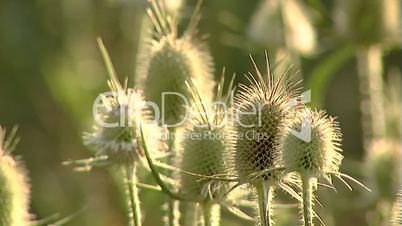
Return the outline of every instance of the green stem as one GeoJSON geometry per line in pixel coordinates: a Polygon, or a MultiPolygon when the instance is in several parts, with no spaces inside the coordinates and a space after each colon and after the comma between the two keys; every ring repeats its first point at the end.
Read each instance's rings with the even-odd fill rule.
{"type": "Polygon", "coordinates": [[[204,222],[204,226],[212,226],[211,223],[211,204],[209,203],[204,203],[202,206],[203,216],[204,222]]]}
{"type": "Polygon", "coordinates": [[[152,174],[154,178],[157,183],[161,188],[163,192],[172,198],[177,200],[184,201],[195,201],[190,199],[190,200],[186,198],[181,196],[173,191],[165,184],[161,178],[160,174],[153,161],[149,153],[144,136],[142,128],[142,126],[140,127],[141,135],[141,139],[143,146],[144,154],[146,158],[152,174]]]}
{"type": "Polygon", "coordinates": [[[259,212],[261,224],[261,226],[272,226],[273,224],[271,216],[272,214],[272,208],[271,210],[274,192],[274,187],[271,185],[269,185],[268,181],[264,180],[257,184],[256,189],[257,187],[257,192],[259,204],[259,212]]]}
{"type": "Polygon", "coordinates": [[[179,203],[178,201],[173,199],[170,197],[168,197],[167,202],[167,225],[170,226],[179,226],[180,211],[179,210],[179,203]]]}
{"type": "Polygon", "coordinates": [[[196,226],[198,225],[199,217],[199,204],[195,202],[185,202],[185,210],[183,214],[184,214],[184,226],[196,226]]]}
{"type": "Polygon", "coordinates": [[[313,191],[312,187],[311,178],[307,177],[308,176],[304,176],[302,177],[303,199],[303,212],[304,226],[313,226],[313,191]]]}
{"type": "Polygon", "coordinates": [[[381,46],[371,45],[373,46],[363,47],[358,51],[357,56],[358,69],[361,100],[362,122],[364,143],[367,148],[370,144],[372,139],[381,138],[385,135],[385,118],[384,105],[383,82],[382,73],[383,75],[382,56],[382,50],[381,46]]]}
{"type": "Polygon", "coordinates": [[[220,224],[220,215],[221,211],[220,209],[220,205],[215,203],[210,202],[206,202],[202,204],[202,210],[203,216],[204,226],[219,226],[220,224]]]}
{"type": "Polygon", "coordinates": [[[135,183],[137,179],[136,174],[136,165],[135,163],[132,165],[128,165],[126,168],[126,184],[128,192],[129,197],[130,217],[129,215],[130,222],[129,226],[130,225],[139,226],[141,226],[141,214],[138,195],[138,189],[135,183]]]}

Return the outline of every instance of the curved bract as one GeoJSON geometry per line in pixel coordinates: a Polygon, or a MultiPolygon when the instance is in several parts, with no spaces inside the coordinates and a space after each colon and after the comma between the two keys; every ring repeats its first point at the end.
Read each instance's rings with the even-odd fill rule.
{"type": "Polygon", "coordinates": [[[15,226],[25,226],[29,225],[30,216],[29,211],[29,196],[30,188],[25,170],[19,161],[15,160],[10,154],[13,148],[9,144],[13,143],[12,138],[4,141],[5,131],[0,128],[0,225],[15,226]]]}

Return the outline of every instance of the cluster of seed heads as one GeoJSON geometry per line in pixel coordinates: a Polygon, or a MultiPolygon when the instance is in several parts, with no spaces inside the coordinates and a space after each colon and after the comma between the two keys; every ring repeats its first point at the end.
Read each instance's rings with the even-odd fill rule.
{"type": "MultiPolygon", "coordinates": [[[[138,195],[135,163],[145,158],[160,189],[172,198],[192,203],[202,214],[202,220],[195,214],[187,214],[196,216],[193,222],[217,226],[220,221],[220,208],[225,207],[233,213],[244,218],[250,218],[232,203],[245,201],[241,195],[235,195],[234,189],[246,184],[255,188],[258,198],[260,221],[261,226],[272,226],[273,206],[276,188],[282,189],[302,204],[303,218],[306,226],[312,226],[315,213],[312,208],[315,199],[313,194],[319,178],[323,177],[332,184],[331,175],[335,176],[343,181],[342,176],[350,178],[339,171],[343,156],[340,147],[341,136],[338,124],[322,111],[313,111],[302,105],[300,98],[300,82],[294,81],[294,77],[285,73],[276,77],[271,73],[266,53],[267,72],[262,74],[253,60],[256,74],[245,75],[252,85],[239,85],[240,90],[234,98],[234,102],[230,103],[233,79],[229,85],[228,92],[223,94],[224,79],[218,84],[217,91],[213,99],[214,85],[212,59],[203,41],[197,38],[196,26],[199,19],[199,3],[187,28],[182,35],[178,35],[176,19],[168,14],[162,4],[156,1],[151,1],[151,7],[148,11],[154,30],[145,50],[141,54],[136,76],[136,84],[139,89],[131,89],[121,85],[118,80],[103,44],[99,43],[110,76],[109,87],[119,95],[102,97],[98,118],[107,123],[119,121],[124,125],[112,128],[96,126],[93,132],[85,134],[84,143],[96,149],[98,156],[106,156],[105,160],[127,167],[128,196],[130,200],[132,223],[137,226],[141,225],[138,195]],[[151,100],[164,110],[165,123],[174,124],[181,120],[186,110],[182,97],[170,96],[163,100],[163,92],[176,92],[191,100],[191,114],[183,126],[170,130],[175,136],[174,142],[169,143],[170,155],[167,163],[160,162],[155,155],[165,150],[166,142],[161,140],[164,130],[156,124],[150,123],[149,111],[145,105],[145,100],[151,100]],[[307,142],[292,135],[290,130],[299,130],[306,118],[311,130],[311,140],[307,142]],[[157,167],[162,167],[175,172],[169,176],[163,175],[157,167]],[[214,100],[229,104],[229,109],[211,104],[214,100]],[[231,123],[225,120],[228,115],[232,117],[231,123]],[[121,116],[127,113],[122,123],[121,116]],[[169,186],[167,180],[176,187],[169,186]]],[[[168,212],[174,217],[177,213],[176,205],[168,205],[168,212]]],[[[179,221],[169,218],[170,225],[176,225],[179,221]]],[[[252,189],[248,189],[246,193],[250,195],[252,189]]]]}

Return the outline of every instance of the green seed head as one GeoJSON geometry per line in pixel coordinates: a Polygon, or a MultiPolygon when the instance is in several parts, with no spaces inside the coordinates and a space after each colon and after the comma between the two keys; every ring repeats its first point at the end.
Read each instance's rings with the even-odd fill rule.
{"type": "MultiPolygon", "coordinates": [[[[234,99],[234,106],[232,110],[234,125],[232,135],[234,146],[231,151],[234,156],[234,166],[238,174],[241,179],[250,179],[250,175],[265,170],[271,169],[280,165],[280,153],[279,140],[286,134],[287,130],[299,108],[299,104],[292,104],[298,92],[296,85],[286,80],[285,75],[276,80],[268,73],[268,81],[264,81],[260,73],[257,68],[257,78],[248,78],[254,83],[249,87],[240,85],[241,89],[234,99]]],[[[279,175],[273,172],[269,172],[261,176],[265,179],[278,179],[279,175]]]]}
{"type": "MultiPolygon", "coordinates": [[[[200,128],[194,125],[189,125],[186,129],[181,129],[178,133],[179,150],[180,166],[181,169],[188,172],[209,176],[227,174],[227,166],[224,157],[227,142],[224,137],[224,133],[223,129],[218,129],[200,128]],[[222,136],[219,139],[218,136],[222,136]]],[[[217,198],[222,189],[218,189],[222,182],[211,180],[200,180],[199,177],[182,173],[180,176],[180,190],[189,197],[201,200],[217,198]]]]}
{"type": "MultiPolygon", "coordinates": [[[[195,101],[192,107],[191,116],[184,127],[177,131],[176,149],[179,160],[178,164],[183,171],[205,176],[228,175],[228,167],[226,159],[227,148],[230,144],[228,138],[226,130],[226,110],[219,105],[213,106],[200,103],[195,101]]],[[[190,198],[195,198],[199,200],[207,200],[216,199],[226,191],[227,186],[223,186],[222,181],[210,180],[200,180],[199,177],[182,173],[179,178],[181,191],[190,198]]],[[[222,99],[218,91],[217,100],[222,99]]],[[[219,87],[222,88],[223,81],[219,87]]]]}
{"type": "Polygon", "coordinates": [[[398,226],[402,225],[402,190],[400,190],[397,196],[397,198],[394,204],[391,221],[391,225],[394,226],[398,226]]]}
{"type": "Polygon", "coordinates": [[[290,133],[281,142],[283,153],[283,162],[289,171],[296,171],[303,175],[306,175],[314,177],[325,176],[332,172],[338,172],[343,158],[340,147],[341,133],[337,122],[332,118],[328,116],[322,111],[311,111],[310,109],[306,109],[303,113],[301,113],[292,125],[293,130],[298,131],[302,128],[302,125],[311,128],[311,139],[307,140],[301,139],[290,133]]]}
{"type": "Polygon", "coordinates": [[[212,93],[214,85],[213,74],[213,63],[212,58],[205,44],[197,39],[195,36],[194,24],[190,24],[188,29],[179,38],[176,32],[177,28],[177,24],[171,21],[169,17],[157,16],[157,13],[149,13],[154,22],[158,20],[162,22],[154,24],[157,31],[147,47],[141,55],[136,75],[136,84],[144,89],[145,99],[155,102],[158,106],[164,110],[165,123],[173,125],[181,121],[186,112],[185,103],[191,96],[185,84],[185,81],[192,80],[196,83],[205,100],[212,100],[212,93]],[[165,92],[175,92],[183,96],[168,94],[165,92]],[[164,103],[162,103],[163,93],[166,93],[164,103]]]}
{"type": "Polygon", "coordinates": [[[21,165],[21,163],[16,160],[10,155],[15,143],[11,135],[8,140],[5,140],[5,131],[0,128],[0,225],[15,226],[25,226],[29,225],[30,216],[29,211],[29,197],[30,187],[27,181],[26,171],[21,165]]]}

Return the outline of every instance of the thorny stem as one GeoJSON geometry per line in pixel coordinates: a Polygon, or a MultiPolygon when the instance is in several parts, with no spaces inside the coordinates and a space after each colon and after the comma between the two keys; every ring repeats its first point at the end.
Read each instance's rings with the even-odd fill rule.
{"type": "Polygon", "coordinates": [[[138,189],[136,185],[135,184],[137,179],[136,174],[136,165],[135,163],[132,165],[128,164],[126,168],[126,184],[128,192],[129,198],[130,215],[129,217],[130,221],[130,225],[139,226],[141,226],[141,213],[139,203],[138,193],[138,189]]]}
{"type": "Polygon", "coordinates": [[[257,184],[256,189],[257,187],[257,191],[259,206],[259,212],[261,224],[261,226],[272,226],[273,224],[271,216],[272,212],[272,203],[274,192],[274,187],[271,185],[269,185],[268,181],[264,180],[257,184]]]}
{"type": "Polygon", "coordinates": [[[307,176],[302,176],[303,204],[303,212],[304,226],[313,226],[313,192],[311,178],[307,176]]]}

